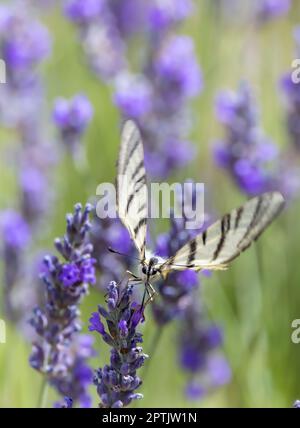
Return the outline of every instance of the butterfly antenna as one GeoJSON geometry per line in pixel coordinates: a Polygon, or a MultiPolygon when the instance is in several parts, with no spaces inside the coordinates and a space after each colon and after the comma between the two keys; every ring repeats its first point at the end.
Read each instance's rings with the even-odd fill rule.
{"type": "Polygon", "coordinates": [[[126,257],[137,260],[141,262],[141,259],[137,257],[124,253],[118,251],[113,249],[114,248],[108,247],[108,251],[114,254],[118,254],[118,255],[126,257]]]}

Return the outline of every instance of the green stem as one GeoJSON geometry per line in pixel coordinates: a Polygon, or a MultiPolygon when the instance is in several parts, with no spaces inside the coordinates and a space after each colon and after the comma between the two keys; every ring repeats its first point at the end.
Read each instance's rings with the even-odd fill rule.
{"type": "Polygon", "coordinates": [[[45,408],[47,403],[48,391],[48,383],[46,377],[44,377],[42,383],[39,396],[38,403],[38,408],[45,408]]]}

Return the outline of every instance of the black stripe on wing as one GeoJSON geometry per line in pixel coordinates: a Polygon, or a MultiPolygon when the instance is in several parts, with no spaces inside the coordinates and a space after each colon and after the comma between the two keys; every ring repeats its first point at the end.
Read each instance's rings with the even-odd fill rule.
{"type": "MultiPolygon", "coordinates": [[[[131,204],[135,200],[133,199],[138,197],[139,190],[140,191],[146,183],[146,176],[144,176],[142,181],[141,183],[137,182],[138,186],[135,186],[132,193],[129,196],[127,201],[126,212],[128,214],[131,204]]],[[[145,205],[147,204],[142,204],[145,205]]]]}
{"type": "Polygon", "coordinates": [[[236,230],[238,228],[242,215],[244,211],[244,207],[243,206],[239,208],[238,207],[236,216],[235,220],[234,229],[236,230]]]}
{"type": "Polygon", "coordinates": [[[135,181],[136,178],[141,170],[143,170],[143,174],[145,174],[144,167],[144,162],[145,161],[141,160],[136,167],[131,176],[131,181],[135,181]]]}
{"type": "Polygon", "coordinates": [[[227,234],[230,229],[231,219],[231,214],[227,214],[225,215],[224,215],[221,221],[220,229],[221,233],[220,239],[217,246],[213,256],[212,261],[216,260],[218,257],[225,243],[226,237],[227,234]]]}
{"type": "Polygon", "coordinates": [[[125,175],[131,159],[134,153],[137,149],[141,143],[140,141],[140,137],[137,131],[135,130],[131,136],[131,140],[134,136],[135,140],[135,141],[133,145],[129,151],[127,153],[124,161],[122,173],[125,175]]]}
{"type": "Polygon", "coordinates": [[[134,228],[133,231],[136,238],[138,234],[140,229],[145,225],[146,225],[147,221],[147,219],[145,218],[141,218],[138,223],[134,228]]]}
{"type": "Polygon", "coordinates": [[[192,262],[194,261],[197,248],[197,244],[196,239],[192,239],[189,243],[189,253],[187,261],[187,265],[191,267],[192,267],[192,262]]]}
{"type": "MultiPolygon", "coordinates": [[[[246,232],[243,237],[240,241],[238,245],[246,238],[248,237],[250,233],[257,224],[258,222],[261,218],[263,213],[261,212],[263,200],[263,196],[259,196],[257,200],[256,206],[251,220],[247,229],[246,232]]],[[[264,208],[267,209],[268,206],[264,208]]],[[[264,209],[263,212],[265,211],[264,209]]]]}

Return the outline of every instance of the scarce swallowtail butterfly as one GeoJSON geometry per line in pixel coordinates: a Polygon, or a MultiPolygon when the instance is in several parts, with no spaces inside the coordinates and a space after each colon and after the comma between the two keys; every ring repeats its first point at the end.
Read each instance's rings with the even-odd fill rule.
{"type": "Polygon", "coordinates": [[[127,121],[122,129],[121,143],[118,162],[117,189],[117,204],[118,214],[122,222],[128,230],[131,237],[139,254],[141,273],[139,277],[129,272],[132,281],[145,283],[145,290],[149,297],[148,301],[153,299],[155,291],[150,281],[160,276],[164,278],[172,271],[191,269],[197,271],[204,269],[217,270],[226,269],[229,263],[237,257],[252,244],[280,212],[284,204],[283,196],[278,192],[269,192],[253,198],[248,201],[242,206],[230,212],[187,243],[168,259],[163,259],[152,254],[146,250],[146,242],[148,207],[148,193],[144,160],[143,144],[139,130],[133,121],[127,121]]]}

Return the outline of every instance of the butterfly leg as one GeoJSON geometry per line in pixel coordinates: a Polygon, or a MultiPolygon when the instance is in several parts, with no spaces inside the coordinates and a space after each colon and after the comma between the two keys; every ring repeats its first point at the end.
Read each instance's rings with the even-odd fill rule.
{"type": "Polygon", "coordinates": [[[145,290],[149,296],[145,304],[145,308],[147,305],[147,304],[154,301],[154,298],[157,293],[153,286],[152,286],[149,281],[146,285],[145,290]]]}
{"type": "Polygon", "coordinates": [[[142,300],[141,305],[141,306],[143,309],[144,310],[148,304],[154,300],[153,298],[156,293],[156,292],[152,285],[148,282],[146,282],[142,300]],[[146,293],[148,297],[148,298],[145,303],[146,293]]]}
{"type": "Polygon", "coordinates": [[[141,279],[130,271],[128,270],[127,269],[125,276],[127,273],[128,277],[128,281],[134,280],[138,281],[137,280],[141,281],[141,279]]]}
{"type": "Polygon", "coordinates": [[[117,285],[120,286],[125,279],[126,278],[128,282],[141,282],[141,279],[130,271],[128,270],[127,270],[124,275],[118,283],[117,285]]]}

